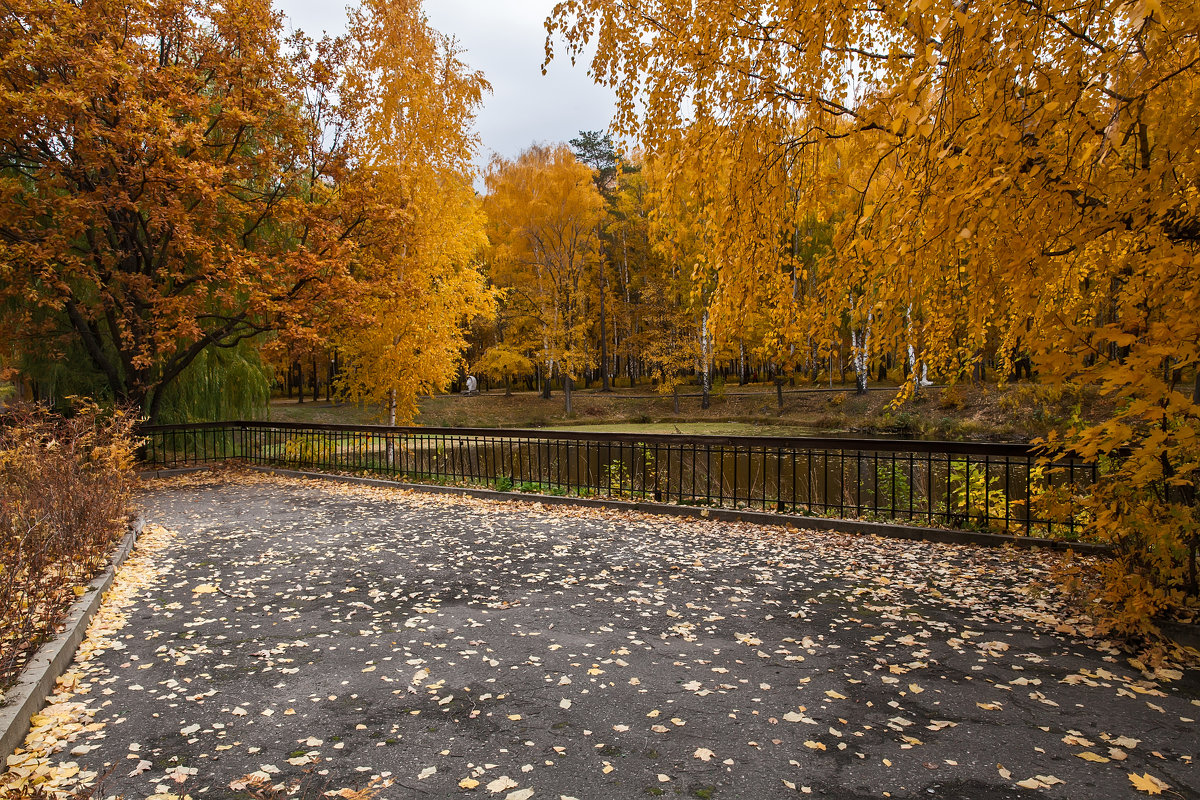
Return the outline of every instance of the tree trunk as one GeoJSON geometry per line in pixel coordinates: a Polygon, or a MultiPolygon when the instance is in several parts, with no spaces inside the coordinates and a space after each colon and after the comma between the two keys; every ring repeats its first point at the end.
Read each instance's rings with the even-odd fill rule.
{"type": "Polygon", "coordinates": [[[571,391],[572,387],[572,379],[569,375],[563,374],[563,387],[565,403],[565,413],[569,416],[572,412],[572,395],[571,391]]]}
{"type": "Polygon", "coordinates": [[[778,410],[782,413],[784,406],[783,389],[784,379],[781,377],[776,377],[775,381],[776,389],[778,410]]]}
{"type": "Polygon", "coordinates": [[[603,265],[603,258],[600,262],[601,281],[600,292],[600,352],[601,392],[610,392],[607,340],[605,310],[605,300],[606,288],[605,273],[603,265]]]}
{"type": "Polygon", "coordinates": [[[710,393],[711,369],[710,346],[708,331],[708,309],[703,311],[701,338],[702,362],[701,386],[702,390],[702,400],[701,405],[702,409],[708,409],[710,405],[709,391],[710,393]]]}
{"type": "Polygon", "coordinates": [[[857,330],[852,327],[851,332],[852,356],[855,374],[857,394],[866,394],[869,376],[870,338],[873,319],[872,313],[868,312],[866,327],[861,331],[857,330]]]}
{"type": "MultiPolygon", "coordinates": [[[[396,423],[396,397],[394,389],[390,389],[388,393],[388,425],[394,427],[396,423]]],[[[394,468],[395,462],[395,442],[394,437],[388,435],[387,460],[389,468],[394,468]]]]}
{"type": "Polygon", "coordinates": [[[505,397],[512,397],[512,385],[511,376],[506,374],[505,377],[505,397]]]}

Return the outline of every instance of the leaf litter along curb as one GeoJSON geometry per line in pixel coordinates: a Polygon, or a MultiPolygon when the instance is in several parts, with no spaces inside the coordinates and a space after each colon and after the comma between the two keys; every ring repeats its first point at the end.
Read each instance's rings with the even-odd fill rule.
{"type": "Polygon", "coordinates": [[[1158,680],[1131,670],[1114,647],[1061,632],[1066,608],[1048,583],[1056,557],[630,514],[488,501],[253,475],[175,477],[148,495],[150,517],[185,531],[160,557],[171,578],[138,598],[125,650],[100,655],[110,672],[100,696],[82,698],[109,710],[107,738],[80,740],[95,749],[76,759],[90,772],[119,761],[111,790],[132,797],[158,792],[202,794],[248,778],[282,788],[310,771],[342,785],[394,780],[397,796],[475,792],[487,796],[639,796],[664,792],[834,791],[847,780],[901,796],[929,783],[952,791],[963,781],[1087,792],[1088,780],[1125,787],[1106,796],[1138,795],[1131,773],[1192,788],[1195,694],[1193,678],[1165,668],[1158,680]],[[1106,763],[1077,757],[1091,751],[1106,763]]]}
{"type": "Polygon", "coordinates": [[[123,645],[115,637],[128,621],[123,611],[134,595],[160,578],[164,566],[156,564],[156,556],[168,546],[172,534],[158,525],[147,524],[140,535],[135,550],[118,571],[79,647],[70,668],[58,679],[48,705],[31,719],[31,728],[22,745],[7,760],[7,771],[0,775],[0,795],[28,790],[39,789],[59,795],[69,794],[75,787],[90,785],[97,777],[97,771],[82,770],[75,761],[56,761],[53,757],[67,750],[71,756],[83,756],[93,748],[87,744],[71,745],[106,727],[105,723],[93,721],[98,709],[91,707],[86,699],[76,699],[91,692],[91,677],[99,672],[93,660],[109,648],[120,649],[123,645]]]}

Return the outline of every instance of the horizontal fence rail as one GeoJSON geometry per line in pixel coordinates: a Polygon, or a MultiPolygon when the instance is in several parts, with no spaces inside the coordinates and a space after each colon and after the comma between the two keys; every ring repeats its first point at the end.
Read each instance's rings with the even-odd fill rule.
{"type": "Polygon", "coordinates": [[[705,436],[469,428],[428,428],[268,422],[220,422],[142,427],[142,462],[153,469],[212,464],[233,458],[257,465],[379,476],[406,482],[471,486],[562,495],[621,498],[696,506],[750,509],[813,516],[1075,538],[1084,520],[1073,500],[1097,479],[1097,465],[1070,458],[1045,464],[1031,445],[824,437],[705,436]]]}

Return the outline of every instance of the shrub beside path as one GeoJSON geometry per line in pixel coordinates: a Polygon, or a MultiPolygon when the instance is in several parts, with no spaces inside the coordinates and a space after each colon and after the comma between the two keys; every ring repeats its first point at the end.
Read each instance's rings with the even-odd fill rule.
{"type": "Polygon", "coordinates": [[[1060,556],[471,499],[249,474],[189,476],[155,483],[142,500],[149,532],[121,575],[57,695],[0,781],[0,795],[34,783],[65,791],[107,776],[101,793],[129,798],[244,797],[299,785],[298,797],[370,788],[380,797],[596,798],[693,797],[1103,797],[1200,796],[1195,752],[1200,742],[1200,678],[1168,666],[1148,673],[1107,642],[1085,639],[1062,605],[1049,573],[1060,556]]]}

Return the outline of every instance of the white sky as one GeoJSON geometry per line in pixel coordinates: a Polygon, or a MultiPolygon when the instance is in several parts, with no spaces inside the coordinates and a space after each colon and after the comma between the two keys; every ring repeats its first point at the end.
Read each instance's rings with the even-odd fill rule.
{"type": "MultiPolygon", "coordinates": [[[[605,130],[613,113],[614,101],[611,91],[595,86],[587,76],[585,63],[572,67],[568,59],[557,56],[544,77],[539,70],[544,54],[544,21],[556,0],[426,0],[425,9],[433,27],[456,38],[464,51],[464,60],[474,69],[482,70],[492,85],[492,93],[485,98],[475,123],[482,143],[477,163],[485,166],[492,151],[510,159],[535,142],[565,142],[583,130],[605,130]]],[[[334,35],[344,32],[345,0],[276,0],[276,6],[288,16],[292,27],[304,30],[310,36],[318,39],[323,31],[334,35]]]]}

